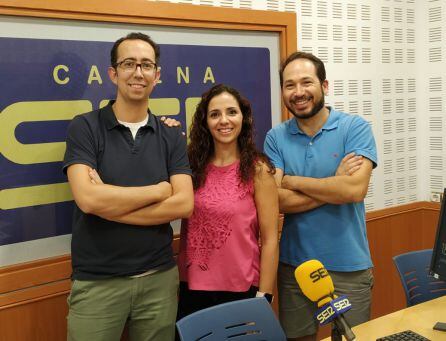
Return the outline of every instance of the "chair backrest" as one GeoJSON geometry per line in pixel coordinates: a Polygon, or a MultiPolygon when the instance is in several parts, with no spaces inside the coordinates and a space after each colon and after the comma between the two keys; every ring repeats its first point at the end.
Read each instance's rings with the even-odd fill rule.
{"type": "Polygon", "coordinates": [[[397,269],[399,273],[406,297],[407,306],[415,305],[441,296],[446,295],[446,282],[444,281],[438,280],[429,275],[429,270],[432,254],[432,249],[427,249],[403,254],[393,257],[397,269]]]}
{"type": "Polygon", "coordinates": [[[176,323],[179,335],[182,341],[207,341],[216,340],[221,341],[226,340],[239,341],[243,340],[252,341],[270,340],[279,341],[286,340],[285,335],[273,311],[265,298],[261,297],[257,298],[245,299],[222,304],[198,311],[185,317],[176,323]]]}

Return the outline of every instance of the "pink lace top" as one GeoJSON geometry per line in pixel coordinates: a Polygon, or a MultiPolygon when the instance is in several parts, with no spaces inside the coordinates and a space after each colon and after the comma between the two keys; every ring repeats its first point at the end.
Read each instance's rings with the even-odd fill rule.
{"type": "Polygon", "coordinates": [[[258,243],[259,229],[254,198],[254,187],[252,182],[246,185],[240,183],[238,173],[239,160],[231,165],[220,167],[209,164],[205,184],[195,192],[194,201],[194,211],[190,219],[182,221],[180,251],[178,261],[181,281],[188,281],[189,289],[194,290],[221,291],[231,291],[236,292],[247,291],[252,284],[258,287],[260,254],[258,243]]]}

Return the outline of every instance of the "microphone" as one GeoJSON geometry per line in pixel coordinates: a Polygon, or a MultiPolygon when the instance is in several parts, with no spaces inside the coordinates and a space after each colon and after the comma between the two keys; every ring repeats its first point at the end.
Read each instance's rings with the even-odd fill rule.
{"type": "Polygon", "coordinates": [[[320,261],[316,260],[309,260],[298,266],[295,271],[295,278],[301,289],[304,295],[312,301],[317,303],[319,308],[314,316],[321,326],[333,321],[335,328],[340,334],[345,336],[348,341],[354,341],[356,338],[350,327],[342,314],[352,308],[351,304],[346,296],[337,297],[334,293],[334,287],[332,279],[320,261]]]}

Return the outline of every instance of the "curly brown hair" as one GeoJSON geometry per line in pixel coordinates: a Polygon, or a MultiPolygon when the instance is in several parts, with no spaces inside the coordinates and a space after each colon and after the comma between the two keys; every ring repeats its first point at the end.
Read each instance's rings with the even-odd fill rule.
{"type": "Polygon", "coordinates": [[[203,185],[206,177],[206,168],[215,151],[213,138],[209,130],[207,122],[207,113],[209,104],[212,98],[223,93],[227,93],[233,96],[237,101],[243,116],[241,132],[238,138],[238,146],[240,153],[239,177],[241,182],[248,183],[254,176],[256,172],[256,166],[261,162],[265,164],[269,173],[273,174],[275,170],[267,156],[263,153],[257,150],[254,141],[254,126],[251,106],[248,100],[241,95],[237,90],[227,85],[219,84],[211,88],[203,94],[193,117],[189,135],[190,141],[188,148],[188,155],[193,175],[193,183],[195,190],[203,185]]]}

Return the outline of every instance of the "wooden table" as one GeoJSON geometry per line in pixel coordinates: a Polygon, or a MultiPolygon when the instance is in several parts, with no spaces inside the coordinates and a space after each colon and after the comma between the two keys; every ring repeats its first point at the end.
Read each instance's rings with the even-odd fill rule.
{"type": "MultiPolygon", "coordinates": [[[[433,330],[433,327],[436,322],[446,322],[446,295],[439,298],[426,302],[386,315],[380,317],[357,326],[352,329],[356,336],[356,341],[374,341],[378,338],[406,330],[411,330],[434,341],[446,341],[446,332],[433,330]]],[[[330,340],[330,337],[323,340],[330,340]]]]}

